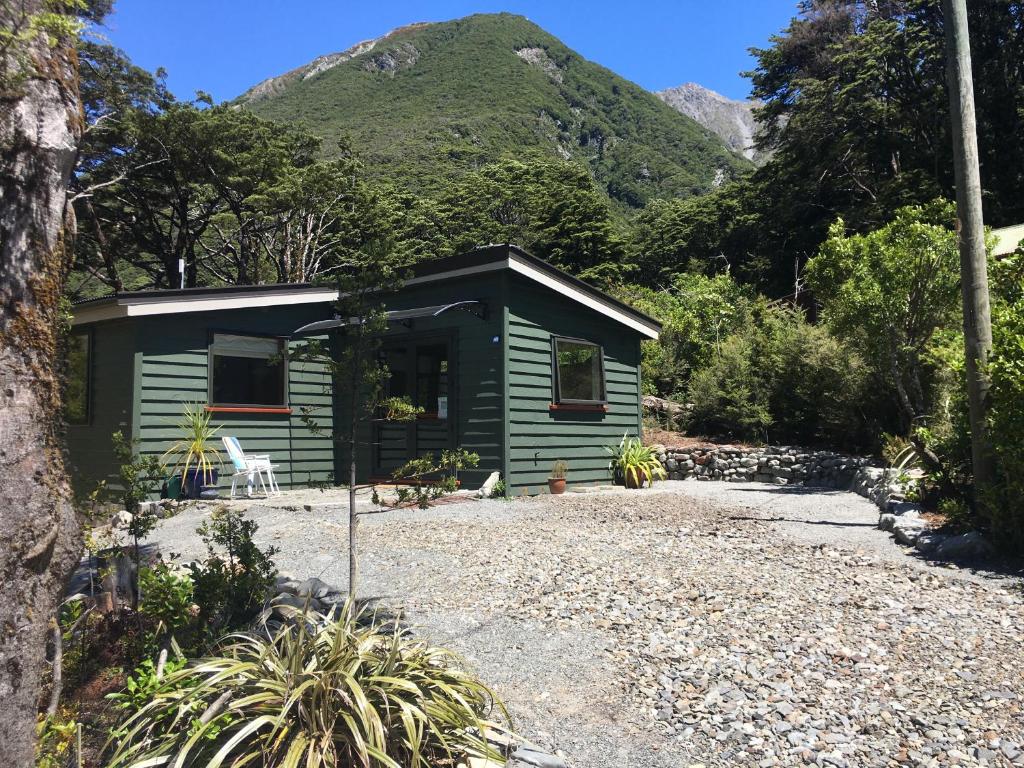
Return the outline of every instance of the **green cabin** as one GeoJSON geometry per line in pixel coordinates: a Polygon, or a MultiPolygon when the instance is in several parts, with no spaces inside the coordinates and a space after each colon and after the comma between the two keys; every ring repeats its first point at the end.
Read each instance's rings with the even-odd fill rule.
{"type": "MultiPolygon", "coordinates": [[[[386,394],[407,397],[424,411],[414,422],[364,421],[360,438],[360,481],[386,479],[410,458],[458,446],[480,455],[479,468],[459,474],[464,487],[475,488],[494,470],[501,473],[510,494],[542,493],[555,459],[569,462],[568,485],[609,483],[605,447],[641,430],[640,341],[658,338],[658,322],[513,245],[496,245],[420,265],[400,289],[384,298],[389,320],[380,351],[391,373],[386,394]]],[[[68,411],[68,442],[74,480],[83,488],[115,474],[110,435],[117,429],[137,440],[140,451],[161,456],[179,436],[175,423],[187,403],[199,403],[212,413],[219,435],[237,436],[246,452],[271,454],[281,488],[341,483],[347,478],[342,450],[330,437],[340,406],[324,366],[289,358],[288,351],[303,341],[294,332],[307,325],[326,339],[338,292],[329,286],[280,284],[221,288],[132,292],[80,302],[74,308],[68,411]],[[310,417],[321,429],[310,429],[310,417]]]]}

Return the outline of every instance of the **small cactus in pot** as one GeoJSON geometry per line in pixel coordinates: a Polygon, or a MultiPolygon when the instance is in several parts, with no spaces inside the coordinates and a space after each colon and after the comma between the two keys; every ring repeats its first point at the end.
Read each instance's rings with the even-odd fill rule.
{"type": "Polygon", "coordinates": [[[568,469],[568,465],[566,461],[560,459],[555,461],[552,466],[551,473],[548,479],[549,492],[553,495],[559,495],[565,492],[566,484],[566,477],[568,469]]]}

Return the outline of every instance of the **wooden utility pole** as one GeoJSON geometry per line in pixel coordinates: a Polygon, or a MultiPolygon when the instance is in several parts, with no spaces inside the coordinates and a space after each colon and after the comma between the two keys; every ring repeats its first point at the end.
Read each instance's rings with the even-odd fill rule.
{"type": "Polygon", "coordinates": [[[966,0],[942,0],[947,56],[947,73],[953,133],[954,164],[961,264],[961,278],[966,367],[976,508],[983,511],[984,491],[992,483],[994,475],[992,455],[987,432],[987,416],[989,380],[986,368],[992,345],[992,338],[975,110],[966,0]]]}

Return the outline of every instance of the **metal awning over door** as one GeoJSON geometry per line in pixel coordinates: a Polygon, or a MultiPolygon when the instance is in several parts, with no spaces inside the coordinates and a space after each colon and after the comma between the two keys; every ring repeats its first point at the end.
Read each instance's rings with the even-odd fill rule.
{"type": "MultiPolygon", "coordinates": [[[[467,311],[482,319],[486,319],[486,302],[479,300],[465,300],[442,305],[437,305],[405,310],[394,310],[385,312],[385,318],[388,323],[398,323],[408,325],[415,319],[438,317],[450,311],[467,311]]],[[[330,320],[320,321],[305,325],[293,332],[293,336],[318,333],[363,323],[363,318],[344,318],[336,317],[330,320]]]]}

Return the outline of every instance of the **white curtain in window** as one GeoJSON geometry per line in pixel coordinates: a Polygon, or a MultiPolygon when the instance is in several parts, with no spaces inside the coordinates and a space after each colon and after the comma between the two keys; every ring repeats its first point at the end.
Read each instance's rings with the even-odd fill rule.
{"type": "Polygon", "coordinates": [[[245,357],[265,359],[279,354],[281,350],[279,340],[271,338],[216,333],[214,337],[212,348],[213,354],[218,355],[236,357],[245,357]]]}

